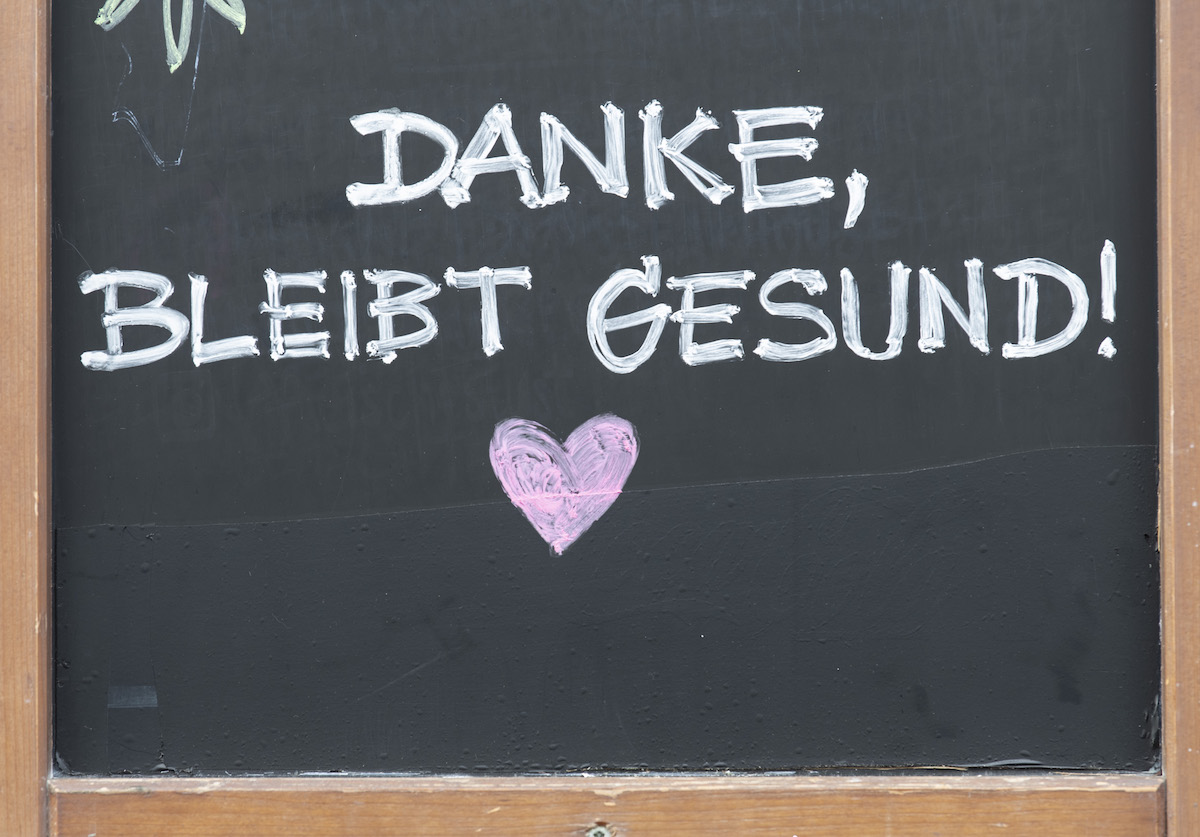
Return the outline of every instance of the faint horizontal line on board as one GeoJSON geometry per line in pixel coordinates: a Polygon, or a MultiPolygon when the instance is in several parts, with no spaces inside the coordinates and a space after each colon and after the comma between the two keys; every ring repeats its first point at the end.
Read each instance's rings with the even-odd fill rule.
{"type": "MultiPolygon", "coordinates": [[[[1128,444],[1124,445],[1077,445],[1034,448],[932,465],[861,472],[848,472],[751,479],[644,486],[626,484],[620,494],[642,494],[693,489],[707,489],[738,486],[759,486],[807,481],[863,479],[903,476],[949,470],[1023,456],[1074,451],[1104,451],[1108,450],[1157,451],[1158,444],[1128,444]]],[[[427,512],[461,510],[496,505],[511,505],[512,501],[497,487],[497,498],[460,503],[425,505],[386,511],[291,517],[279,517],[245,520],[187,521],[103,521],[55,528],[61,532],[84,531],[98,527],[193,528],[221,526],[244,527],[267,524],[282,524],[352,520],[373,517],[383,518],[427,512]]]]}

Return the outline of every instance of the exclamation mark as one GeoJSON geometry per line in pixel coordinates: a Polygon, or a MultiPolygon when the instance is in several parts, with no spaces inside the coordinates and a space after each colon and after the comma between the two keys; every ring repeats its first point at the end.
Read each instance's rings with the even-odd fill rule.
{"type": "MultiPolygon", "coordinates": [[[[1110,323],[1115,323],[1116,263],[1116,248],[1110,240],[1106,240],[1101,256],[1102,308],[1102,319],[1110,323]]],[[[1117,352],[1110,336],[1106,337],[1100,345],[1098,354],[1108,359],[1112,359],[1117,352]]]]}

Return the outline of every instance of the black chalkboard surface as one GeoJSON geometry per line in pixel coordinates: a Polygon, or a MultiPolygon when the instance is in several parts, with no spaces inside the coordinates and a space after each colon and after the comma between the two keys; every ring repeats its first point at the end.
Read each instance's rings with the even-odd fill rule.
{"type": "Polygon", "coordinates": [[[61,769],[82,772],[789,770],[828,766],[1011,765],[1146,771],[1157,763],[1156,361],[1154,47],[1152,8],[1139,0],[662,1],[658,2],[206,0],[175,7],[112,1],[54,5],[54,412],[57,753],[61,769]]]}

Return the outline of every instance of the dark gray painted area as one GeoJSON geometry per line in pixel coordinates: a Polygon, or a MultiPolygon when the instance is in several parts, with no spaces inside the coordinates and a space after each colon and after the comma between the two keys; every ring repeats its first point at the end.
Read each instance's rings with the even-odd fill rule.
{"type": "Polygon", "coordinates": [[[1029,453],[904,474],[797,479],[709,487],[629,491],[565,556],[554,556],[507,501],[389,515],[245,525],[102,526],[60,530],[58,552],[58,748],[72,769],[85,771],[338,769],[479,771],[613,769],[782,769],[822,765],[980,764],[1023,759],[1049,766],[1146,770],[1156,759],[1151,718],[1157,689],[1158,583],[1152,524],[1156,492],[1154,449],[1137,447],[1029,453]],[[157,707],[113,706],[112,692],[140,688],[157,692],[157,707]]]}
{"type": "MultiPolygon", "coordinates": [[[[1084,769],[1149,769],[1155,766],[1159,644],[1155,505],[1157,367],[1153,8],[1140,0],[762,0],[341,2],[247,0],[245,33],[199,3],[187,60],[173,75],[165,67],[161,7],[145,1],[106,33],[89,5],[54,4],[53,423],[56,548],[56,746],[63,764],[80,772],[370,770],[768,769],[1021,762],[1084,769]],[[570,199],[535,211],[522,205],[513,173],[479,175],[470,202],[451,210],[435,193],[404,205],[352,206],[345,186],[382,179],[380,136],[359,136],[349,117],[390,108],[427,115],[467,144],[488,109],[502,101],[541,184],[540,113],[551,113],[598,153],[606,101],[624,109],[630,197],[602,194],[570,153],[562,171],[570,199]],[[501,490],[487,459],[493,427],[512,416],[539,422],[559,435],[604,412],[636,426],[641,451],[622,496],[563,556],[554,555],[501,490]],[[658,255],[664,276],[752,269],[748,290],[701,293],[696,304],[738,304],[733,323],[697,326],[696,340],[741,339],[745,360],[690,368],[678,357],[679,326],[668,324],[655,354],[631,375],[614,375],[595,358],[584,326],[589,300],[611,273],[658,255]],[[188,273],[208,277],[207,337],[256,336],[263,355],[194,367],[186,345],[159,362],[113,373],[84,369],[80,354],[105,348],[102,293],[80,293],[81,274],[113,268],[161,273],[176,289],[168,305],[190,316],[188,273]],[[413,270],[437,281],[438,339],[389,363],[343,359],[342,270],[357,272],[360,344],[378,336],[365,269],[413,270]],[[744,213],[734,110],[821,106],[820,125],[770,128],[760,138],[816,137],[814,157],[763,161],[762,182],[825,175],[837,192],[828,202],[744,213]],[[1018,286],[992,269],[1025,258],[1047,259],[1079,275],[1091,300],[1086,324],[1072,344],[1038,358],[1004,359],[1001,346],[1018,339],[1018,286]],[[674,201],[653,212],[644,203],[641,108],[661,101],[668,137],[705,109],[721,124],[687,150],[738,190],[713,206],[667,164],[674,201]],[[328,272],[325,296],[289,290],[287,302],[323,301],[333,359],[269,359],[263,270],[328,272]],[[819,335],[815,324],[768,315],[757,294],[770,275],[792,268],[822,271],[830,290],[810,298],[794,286],[777,299],[813,303],[837,324],[837,348],[801,363],[767,363],[751,353],[760,338],[800,343],[819,335]],[[948,313],[946,347],[922,353],[917,272],[926,266],[965,304],[967,259],[982,261],[991,353],[980,354],[948,313]],[[912,270],[900,356],[867,361],[848,350],[841,324],[841,268],[858,278],[864,342],[880,352],[888,330],[888,269],[897,260],[912,270]],[[528,265],[533,287],[498,289],[502,352],[481,351],[479,293],[444,286],[443,271],[528,265]],[[1116,321],[1101,319],[1100,254],[1107,240],[1117,248],[1116,321]],[[870,177],[863,214],[845,230],[846,177],[856,170],[870,177]],[[1118,348],[1111,361],[1096,354],[1106,337],[1118,348]]],[[[1064,328],[1072,308],[1064,285],[1040,280],[1039,339],[1064,328]]],[[[433,145],[407,136],[402,146],[407,182],[437,165],[433,145]]],[[[126,328],[127,350],[157,343],[163,331],[126,328]]],[[[630,291],[610,313],[626,314],[652,302],[630,291]]],[[[633,329],[613,342],[631,352],[642,333],[633,329]]],[[[682,293],[664,288],[656,301],[680,308],[682,293]]]]}

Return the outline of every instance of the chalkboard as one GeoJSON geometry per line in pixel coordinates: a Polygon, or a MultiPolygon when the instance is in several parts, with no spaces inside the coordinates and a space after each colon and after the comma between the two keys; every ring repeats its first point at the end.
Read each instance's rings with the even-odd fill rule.
{"type": "Polygon", "coordinates": [[[66,772],[751,770],[930,765],[1152,770],[1158,762],[1158,633],[1154,33],[1144,2],[577,2],[249,3],[209,0],[170,13],[153,4],[55,5],[53,283],[56,758],[66,772]]]}

